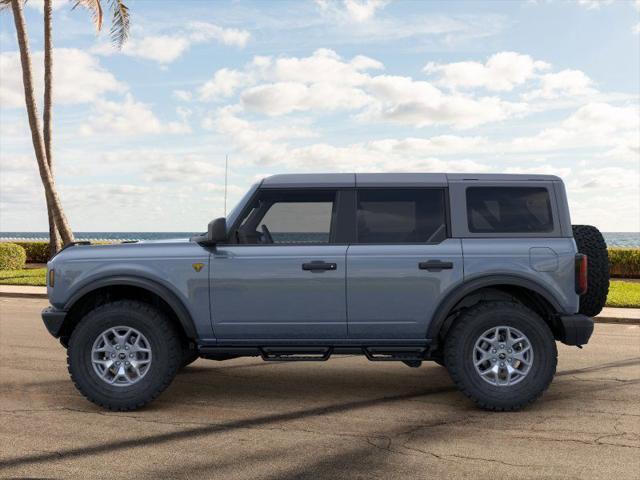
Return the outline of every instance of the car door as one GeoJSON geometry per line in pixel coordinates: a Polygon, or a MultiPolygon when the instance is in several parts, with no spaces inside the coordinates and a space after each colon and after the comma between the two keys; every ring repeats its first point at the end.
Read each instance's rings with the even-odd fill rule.
{"type": "Polygon", "coordinates": [[[349,338],[358,339],[425,339],[428,323],[443,294],[453,285],[462,281],[463,271],[461,243],[459,239],[448,238],[446,188],[377,188],[359,188],[357,192],[357,242],[349,247],[347,255],[347,293],[349,338]]]}
{"type": "Polygon", "coordinates": [[[212,255],[210,276],[212,317],[214,333],[218,339],[243,341],[247,339],[290,340],[345,338],[347,334],[346,320],[345,275],[347,244],[337,244],[338,206],[340,195],[336,189],[264,189],[258,191],[241,216],[231,234],[230,244],[217,245],[212,255]]]}

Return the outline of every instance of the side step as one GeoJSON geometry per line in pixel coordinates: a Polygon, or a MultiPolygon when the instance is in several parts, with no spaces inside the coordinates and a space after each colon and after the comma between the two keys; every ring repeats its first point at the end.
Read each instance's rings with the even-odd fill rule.
{"type": "Polygon", "coordinates": [[[263,360],[268,361],[325,361],[329,359],[332,353],[333,349],[329,347],[319,347],[315,348],[311,347],[289,347],[283,348],[265,347],[260,349],[263,360]]]}
{"type": "Polygon", "coordinates": [[[424,360],[427,356],[427,349],[423,347],[364,347],[363,351],[369,361],[392,361],[415,362],[424,360]]]}

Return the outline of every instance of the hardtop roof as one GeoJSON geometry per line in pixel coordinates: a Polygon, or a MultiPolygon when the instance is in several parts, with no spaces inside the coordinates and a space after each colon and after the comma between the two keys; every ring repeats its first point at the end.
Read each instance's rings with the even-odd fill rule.
{"type": "Polygon", "coordinates": [[[476,182],[535,181],[559,181],[559,177],[552,175],[524,174],[498,174],[448,173],[309,173],[305,174],[278,174],[264,178],[261,183],[261,187],[268,188],[344,187],[393,186],[415,187],[438,186],[445,186],[450,182],[476,182]]]}

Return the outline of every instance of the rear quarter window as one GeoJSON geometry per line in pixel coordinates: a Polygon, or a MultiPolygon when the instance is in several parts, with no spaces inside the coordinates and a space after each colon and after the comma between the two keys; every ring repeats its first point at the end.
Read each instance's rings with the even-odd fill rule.
{"type": "Polygon", "coordinates": [[[543,187],[469,187],[466,191],[467,219],[469,231],[473,233],[539,233],[552,232],[554,228],[549,191],[543,187]]]}

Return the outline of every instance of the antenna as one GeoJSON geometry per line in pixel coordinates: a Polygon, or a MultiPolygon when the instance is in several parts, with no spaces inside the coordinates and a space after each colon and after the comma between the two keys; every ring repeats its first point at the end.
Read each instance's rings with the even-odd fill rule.
{"type": "Polygon", "coordinates": [[[227,215],[227,194],[228,174],[228,155],[225,155],[225,173],[224,194],[224,217],[228,216],[227,215]]]}

